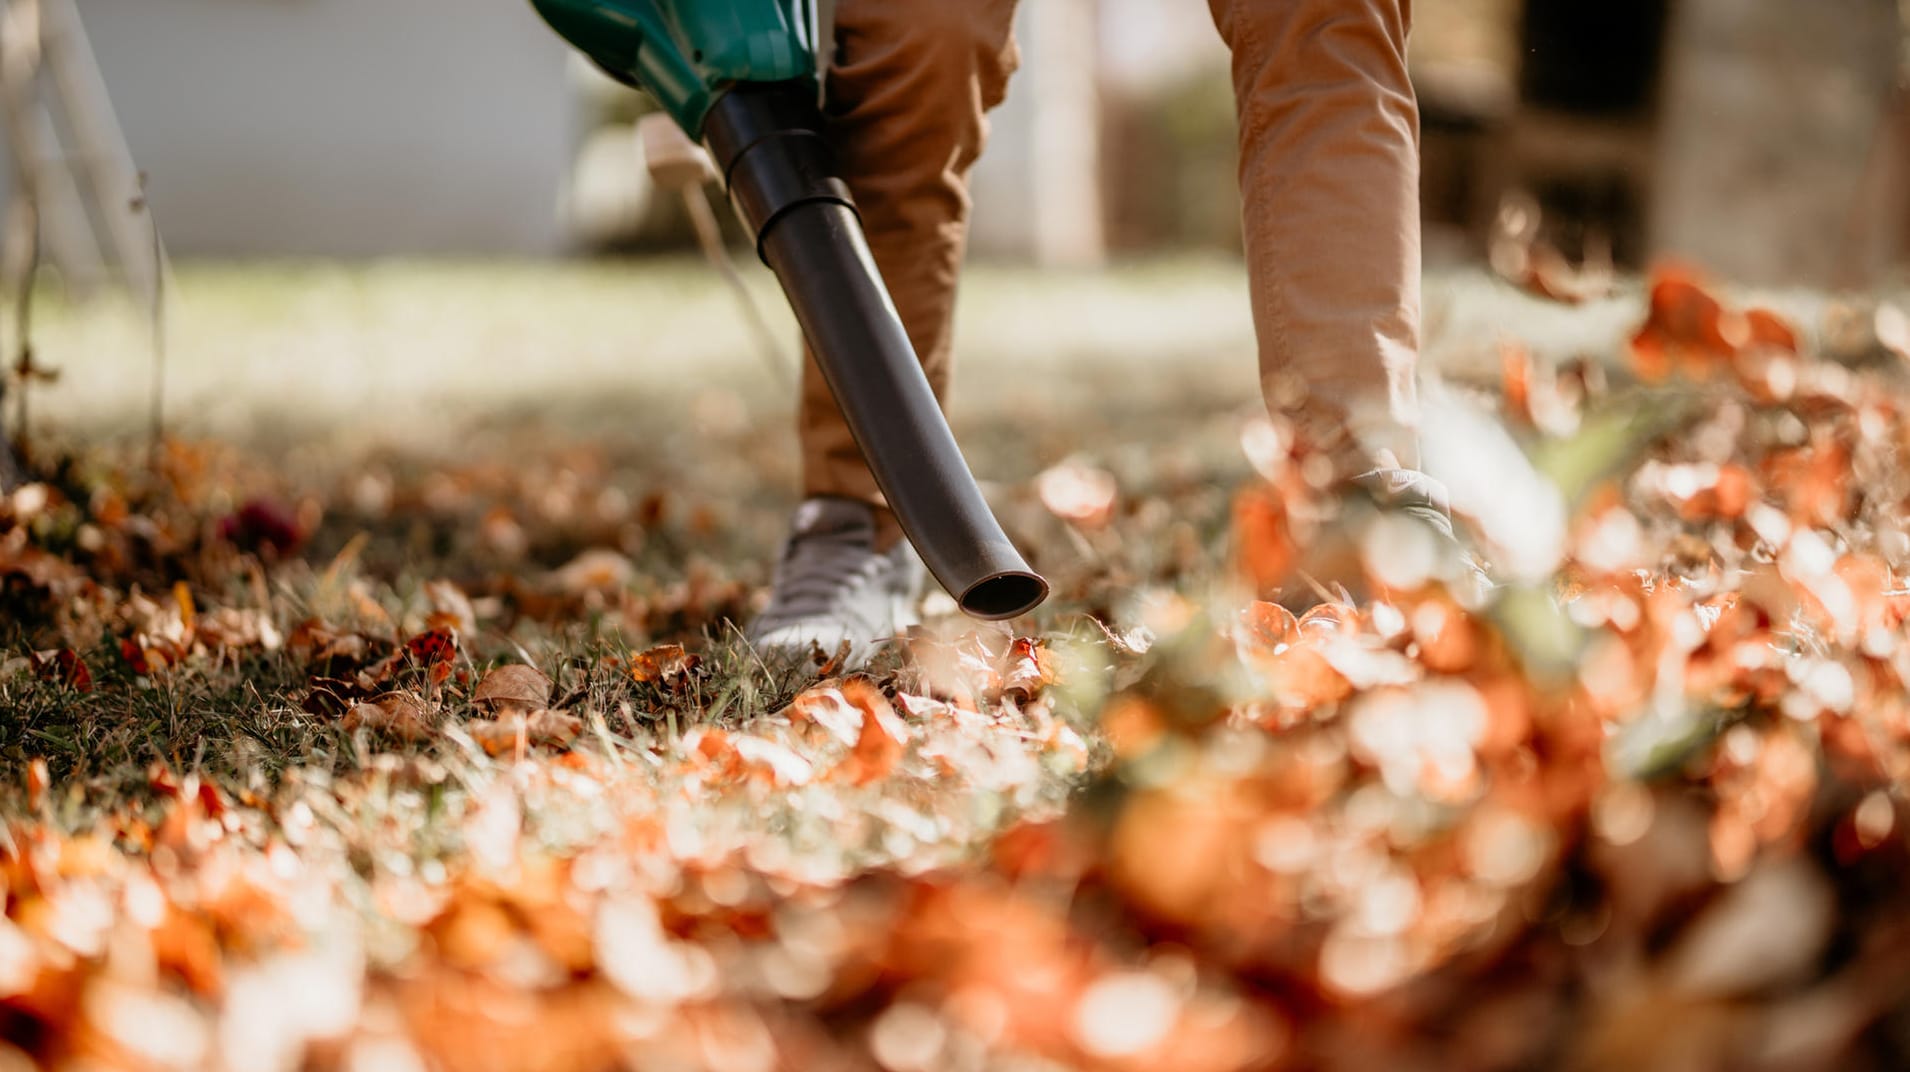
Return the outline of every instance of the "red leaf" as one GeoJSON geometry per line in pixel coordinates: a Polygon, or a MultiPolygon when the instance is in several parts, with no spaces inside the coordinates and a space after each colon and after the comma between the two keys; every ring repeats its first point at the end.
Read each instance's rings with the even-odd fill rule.
{"type": "Polygon", "coordinates": [[[82,658],[72,649],[63,648],[56,650],[31,653],[30,658],[35,674],[42,680],[58,682],[79,692],[89,692],[94,688],[93,676],[82,658]]]}

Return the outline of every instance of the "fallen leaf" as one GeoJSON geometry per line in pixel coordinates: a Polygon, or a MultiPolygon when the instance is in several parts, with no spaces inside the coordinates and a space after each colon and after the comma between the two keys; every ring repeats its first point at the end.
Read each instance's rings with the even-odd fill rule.
{"type": "Polygon", "coordinates": [[[1052,654],[1035,638],[1017,637],[1010,648],[1001,676],[1002,683],[1001,694],[1022,704],[1028,702],[1056,680],[1052,654]]]}
{"type": "Polygon", "coordinates": [[[413,742],[429,739],[433,734],[427,707],[415,696],[394,692],[374,701],[354,705],[343,716],[341,726],[348,731],[363,728],[392,735],[413,742]]]}
{"type": "Polygon", "coordinates": [[[36,675],[43,680],[58,682],[78,692],[91,692],[94,686],[93,676],[83,659],[73,649],[62,649],[30,653],[29,657],[36,675]]]}
{"type": "Polygon", "coordinates": [[[890,775],[902,757],[910,732],[880,690],[872,683],[859,677],[844,682],[841,692],[847,702],[862,714],[861,725],[850,754],[837,769],[836,775],[856,785],[867,785],[890,775]]]}
{"type": "Polygon", "coordinates": [[[663,644],[639,653],[631,658],[630,673],[633,680],[640,684],[654,685],[673,691],[680,691],[699,672],[701,657],[687,652],[681,644],[663,644]]]}
{"type": "Polygon", "coordinates": [[[499,713],[514,710],[534,710],[547,706],[551,698],[553,684],[550,678],[536,668],[521,664],[507,664],[492,669],[480,680],[473,693],[472,702],[499,713]]]}

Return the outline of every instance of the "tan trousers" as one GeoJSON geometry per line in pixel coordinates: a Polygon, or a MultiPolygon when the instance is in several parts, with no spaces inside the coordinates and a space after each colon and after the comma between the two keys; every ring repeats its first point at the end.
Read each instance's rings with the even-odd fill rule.
{"type": "MultiPolygon", "coordinates": [[[[1263,389],[1270,411],[1292,422],[1308,449],[1328,453],[1346,475],[1368,467],[1385,450],[1412,466],[1419,295],[1418,115],[1404,59],[1411,0],[1209,0],[1216,25],[1230,48],[1237,103],[1245,246],[1263,389]]],[[[871,249],[937,397],[944,397],[950,377],[953,310],[970,206],[965,180],[986,139],[986,112],[1001,101],[1018,58],[1011,31],[1015,0],[840,0],[835,13],[836,50],[827,90],[830,135],[863,217],[871,249]]],[[[879,492],[812,359],[805,369],[800,425],[806,493],[881,502],[879,492]]]]}

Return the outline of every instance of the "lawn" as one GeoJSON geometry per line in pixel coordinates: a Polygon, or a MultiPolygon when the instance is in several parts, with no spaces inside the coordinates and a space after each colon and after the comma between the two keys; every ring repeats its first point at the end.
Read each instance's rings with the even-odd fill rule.
{"type": "Polygon", "coordinates": [[[795,494],[785,366],[761,354],[726,295],[692,262],[592,265],[183,266],[175,283],[163,449],[147,452],[150,354],[135,310],[43,300],[39,359],[60,373],[29,396],[35,480],[0,500],[0,876],[0,1069],[549,1070],[1899,1067],[1910,1058],[1910,847],[1900,814],[1910,765],[1910,528],[1910,342],[1894,306],[1805,295],[1714,294],[1677,276],[1567,308],[1466,272],[1428,280],[1428,466],[1452,487],[1462,543],[1492,567],[1493,588],[1476,585],[1459,549],[1289,466],[1257,403],[1243,281],[1232,263],[1182,260],[1076,275],[981,267],[966,286],[954,424],[1002,518],[1057,593],[1035,617],[982,629],[934,599],[927,625],[867,670],[766,661],[741,641],[795,494]]]}

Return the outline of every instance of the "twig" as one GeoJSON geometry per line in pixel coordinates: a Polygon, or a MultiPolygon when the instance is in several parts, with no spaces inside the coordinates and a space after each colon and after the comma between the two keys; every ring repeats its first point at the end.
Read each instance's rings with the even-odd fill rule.
{"type": "Polygon", "coordinates": [[[164,386],[167,353],[165,311],[165,256],[159,229],[147,189],[148,175],[142,171],[138,175],[139,193],[133,203],[134,211],[144,211],[148,221],[151,243],[153,283],[150,293],[149,322],[152,366],[151,373],[149,427],[149,468],[156,474],[160,471],[164,441],[164,386]]]}
{"type": "Polygon", "coordinates": [[[29,404],[31,382],[39,371],[34,362],[32,339],[32,317],[34,286],[41,260],[40,215],[34,192],[22,191],[19,227],[26,244],[26,260],[20,274],[14,300],[15,318],[15,360],[13,366],[17,394],[14,420],[15,462],[21,469],[30,463],[29,404]]]}
{"type": "Polygon", "coordinates": [[[791,386],[793,377],[791,366],[776,335],[753,298],[723,243],[719,225],[701,186],[690,183],[682,188],[682,196],[700,246],[706,258],[732,292],[758,345],[760,355],[771,373],[782,386],[791,386]]]}

